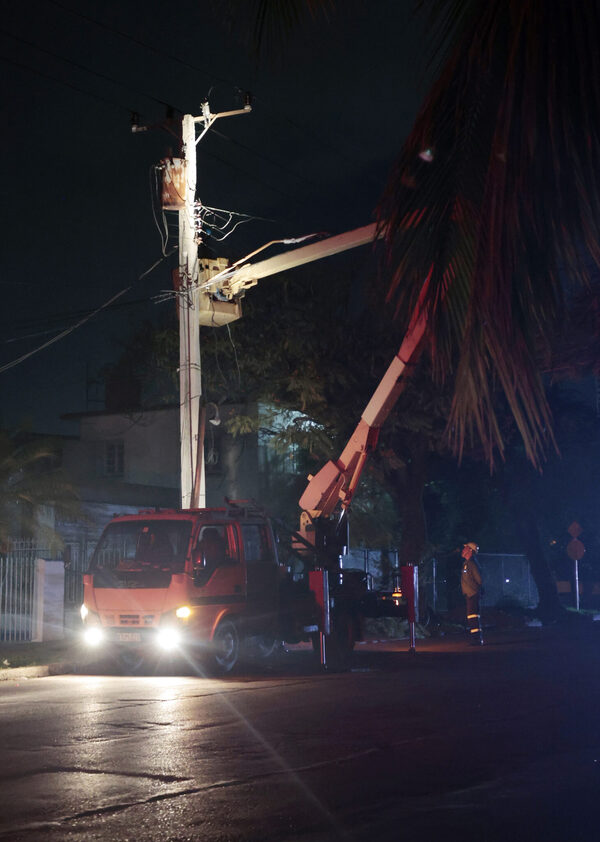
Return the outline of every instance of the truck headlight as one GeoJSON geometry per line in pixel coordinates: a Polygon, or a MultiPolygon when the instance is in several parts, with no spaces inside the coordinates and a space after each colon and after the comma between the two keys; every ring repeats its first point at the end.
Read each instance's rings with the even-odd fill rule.
{"type": "Polygon", "coordinates": [[[159,629],[157,633],[157,643],[159,647],[166,651],[171,651],[179,646],[181,639],[181,635],[178,629],[171,627],[165,627],[159,629]]]}
{"type": "Polygon", "coordinates": [[[92,647],[98,646],[102,641],[104,637],[103,629],[99,626],[94,625],[86,628],[83,635],[84,642],[88,645],[92,647]]]}
{"type": "Polygon", "coordinates": [[[175,616],[179,619],[187,619],[192,615],[192,610],[189,606],[186,605],[178,607],[175,612],[175,616]]]}

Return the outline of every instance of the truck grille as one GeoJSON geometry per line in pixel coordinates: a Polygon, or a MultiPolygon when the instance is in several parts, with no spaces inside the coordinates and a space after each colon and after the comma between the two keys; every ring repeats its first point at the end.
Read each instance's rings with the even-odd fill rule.
{"type": "Polygon", "coordinates": [[[136,614],[121,614],[119,617],[119,624],[127,626],[140,626],[140,615],[136,614]]]}
{"type": "Polygon", "coordinates": [[[152,626],[154,622],[154,615],[125,614],[121,614],[119,617],[119,625],[124,626],[138,626],[142,625],[147,626],[152,626]]]}

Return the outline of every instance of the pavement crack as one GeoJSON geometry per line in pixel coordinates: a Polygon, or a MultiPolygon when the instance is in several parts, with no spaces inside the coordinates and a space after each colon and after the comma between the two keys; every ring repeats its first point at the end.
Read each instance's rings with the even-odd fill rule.
{"type": "MultiPolygon", "coordinates": [[[[211,791],[245,786],[261,780],[288,775],[297,775],[311,771],[352,761],[360,757],[375,753],[378,749],[370,748],[361,751],[302,766],[283,769],[279,768],[243,778],[235,778],[218,781],[203,785],[186,787],[181,789],[159,793],[143,798],[80,811],[48,822],[36,823],[36,829],[50,828],[64,825],[94,816],[115,815],[134,808],[184,796],[195,795],[211,791]]],[[[136,778],[147,778],[167,783],[184,782],[190,778],[177,778],[173,776],[140,774],[123,772],[109,772],[104,770],[62,767],[44,770],[44,772],[71,772],[92,774],[119,775],[136,778]]],[[[30,826],[22,827],[5,832],[0,831],[0,838],[27,830],[30,826]]]]}
{"type": "Polygon", "coordinates": [[[190,777],[165,774],[143,773],[119,770],[111,770],[81,767],[61,766],[49,767],[33,770],[28,770],[20,774],[13,774],[9,776],[4,775],[0,776],[0,781],[7,780],[22,780],[43,775],[61,774],[65,773],[120,777],[142,780],[156,781],[162,783],[169,783],[184,782],[190,780],[190,777]]]}

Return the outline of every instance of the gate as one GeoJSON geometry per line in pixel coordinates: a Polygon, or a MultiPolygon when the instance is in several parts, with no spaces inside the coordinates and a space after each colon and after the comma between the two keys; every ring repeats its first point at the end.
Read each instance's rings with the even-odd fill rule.
{"type": "Polygon", "coordinates": [[[66,542],[63,557],[65,564],[65,610],[79,609],[83,599],[83,575],[87,569],[91,555],[97,542],[88,540],[66,542]]]}
{"type": "MultiPolygon", "coordinates": [[[[52,557],[47,548],[40,547],[35,540],[9,540],[8,551],[0,554],[0,641],[13,642],[28,642],[32,640],[33,626],[35,577],[35,560],[41,558],[51,559],[52,557]]],[[[65,616],[68,626],[71,615],[78,616],[78,610],[83,600],[83,574],[87,568],[89,558],[95,546],[95,541],[68,542],[62,554],[65,562],[64,600],[65,616]]]]}

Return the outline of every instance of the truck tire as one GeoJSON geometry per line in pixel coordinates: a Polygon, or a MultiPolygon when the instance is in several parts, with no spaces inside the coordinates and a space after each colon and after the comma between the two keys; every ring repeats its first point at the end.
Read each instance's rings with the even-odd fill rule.
{"type": "Polygon", "coordinates": [[[239,663],[240,655],[240,637],[237,627],[233,621],[225,620],[218,626],[213,639],[211,649],[210,667],[213,674],[222,675],[231,673],[239,663]]]}
{"type": "Polygon", "coordinates": [[[249,663],[262,667],[272,668],[276,666],[282,656],[283,650],[283,641],[272,634],[266,633],[247,637],[245,643],[244,657],[249,663]]]}

